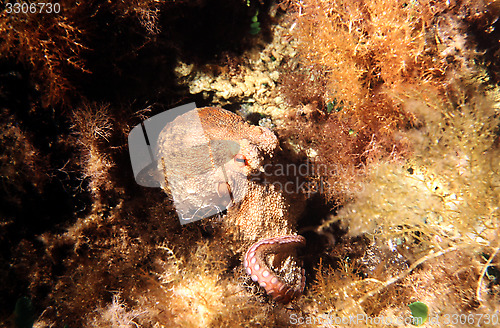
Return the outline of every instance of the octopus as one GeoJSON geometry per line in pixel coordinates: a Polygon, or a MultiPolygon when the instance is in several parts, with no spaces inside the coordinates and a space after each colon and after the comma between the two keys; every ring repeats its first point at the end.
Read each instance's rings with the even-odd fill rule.
{"type": "Polygon", "coordinates": [[[302,294],[305,286],[305,273],[298,261],[296,252],[297,248],[305,245],[305,238],[296,233],[295,224],[304,207],[303,197],[297,192],[286,191],[287,177],[283,174],[276,174],[276,163],[280,162],[277,155],[279,148],[278,139],[270,129],[249,124],[236,114],[218,107],[206,107],[195,109],[179,116],[164,127],[159,136],[157,150],[158,170],[163,172],[162,188],[169,194],[173,194],[179,215],[186,219],[197,220],[221,211],[228,210],[223,219],[224,228],[239,243],[242,256],[243,267],[250,279],[261,287],[272,300],[285,304],[302,294]]]}

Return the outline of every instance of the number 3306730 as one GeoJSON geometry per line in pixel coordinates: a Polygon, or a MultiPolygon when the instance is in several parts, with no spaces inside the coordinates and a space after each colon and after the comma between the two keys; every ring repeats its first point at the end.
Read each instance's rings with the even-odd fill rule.
{"type": "Polygon", "coordinates": [[[17,14],[22,13],[27,14],[44,13],[48,14],[55,13],[60,13],[61,7],[59,3],[48,3],[40,2],[36,3],[20,2],[14,3],[7,3],[5,9],[8,14],[17,14]]]}

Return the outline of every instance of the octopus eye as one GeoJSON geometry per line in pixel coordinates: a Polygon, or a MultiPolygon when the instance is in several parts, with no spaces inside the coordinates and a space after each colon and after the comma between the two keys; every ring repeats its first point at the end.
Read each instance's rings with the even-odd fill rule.
{"type": "Polygon", "coordinates": [[[234,156],[234,160],[236,163],[237,164],[242,167],[246,165],[247,165],[247,161],[245,156],[241,154],[238,154],[234,156]]]}

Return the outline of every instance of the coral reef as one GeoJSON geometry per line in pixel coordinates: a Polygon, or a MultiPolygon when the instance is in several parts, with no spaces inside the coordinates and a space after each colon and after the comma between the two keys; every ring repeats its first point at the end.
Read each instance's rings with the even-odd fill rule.
{"type": "Polygon", "coordinates": [[[474,41],[463,32],[467,30],[467,16],[474,15],[479,18],[487,16],[485,8],[489,5],[483,2],[454,4],[443,1],[435,2],[376,1],[334,2],[320,1],[293,2],[292,7],[296,10],[294,28],[290,33],[298,42],[296,47],[299,55],[298,69],[283,77],[281,88],[288,103],[300,108],[278,132],[291,141],[290,148],[294,150],[328,173],[316,174],[313,180],[328,184],[327,198],[333,201],[349,199],[356,193],[355,182],[364,177],[364,169],[368,163],[405,156],[411,149],[411,142],[401,132],[418,125],[414,112],[407,110],[400,94],[408,90],[424,88],[434,94],[443,94],[455,81],[457,75],[466,76],[474,73],[474,60],[478,57],[474,49],[466,46],[474,41]]]}
{"type": "MultiPolygon", "coordinates": [[[[496,226],[495,220],[499,193],[498,159],[497,132],[499,122],[498,111],[498,89],[484,90],[480,87],[472,85],[469,90],[456,90],[450,103],[444,103],[421,95],[409,97],[405,102],[407,109],[416,113],[426,124],[417,131],[410,134],[413,141],[413,155],[404,163],[397,162],[376,165],[368,176],[364,191],[358,194],[359,201],[365,204],[369,213],[360,209],[356,210],[354,216],[357,221],[351,224],[357,230],[350,230],[354,234],[363,231],[374,230],[375,226],[380,226],[378,219],[388,219],[387,212],[394,208],[398,209],[396,214],[399,218],[390,226],[382,224],[384,228],[397,234],[398,230],[397,226],[404,227],[407,223],[419,232],[420,239],[434,243],[438,242],[440,236],[449,242],[451,238],[463,238],[475,240],[481,237],[496,226]],[[368,185],[373,184],[373,191],[368,185]]],[[[345,206],[342,212],[349,216],[350,206],[345,206]]]]}
{"type": "Polygon", "coordinates": [[[469,15],[484,16],[487,8],[487,2],[468,2],[458,3],[446,1],[429,1],[409,2],[397,0],[381,1],[337,1],[307,0],[294,3],[298,8],[297,24],[294,33],[299,42],[299,48],[307,64],[319,66],[327,72],[328,87],[329,93],[326,98],[343,100],[353,112],[376,90],[400,90],[412,85],[432,84],[438,86],[446,86],[442,79],[455,70],[461,70],[471,65],[470,60],[475,52],[466,48],[466,37],[461,33],[465,28],[463,20],[469,15]]]}
{"type": "MultiPolygon", "coordinates": [[[[408,96],[405,102],[408,110],[418,115],[424,125],[418,130],[410,132],[409,138],[413,141],[413,153],[404,160],[381,163],[371,167],[355,201],[344,206],[334,218],[325,222],[323,227],[340,220],[347,225],[351,236],[370,235],[374,249],[387,247],[390,253],[398,254],[399,260],[394,263],[378,254],[371,255],[372,259],[361,258],[359,263],[365,267],[366,280],[352,275],[354,268],[347,269],[352,283],[346,287],[346,292],[351,298],[352,307],[345,314],[337,303],[331,301],[330,309],[343,315],[364,313],[370,302],[375,302],[381,307],[396,309],[395,304],[402,304],[417,300],[424,300],[431,308],[431,312],[441,317],[455,313],[466,313],[491,314],[498,310],[496,302],[498,295],[493,286],[482,279],[489,266],[499,260],[494,259],[498,249],[498,238],[499,168],[498,127],[500,123],[498,113],[498,88],[483,88],[475,83],[462,88],[455,89],[449,103],[422,94],[408,96]],[[406,294],[406,288],[416,288],[415,293],[406,294]],[[389,296],[390,300],[385,306],[380,304],[381,300],[387,301],[389,296]],[[362,291],[354,287],[360,284],[364,285],[362,291]]],[[[324,288],[322,280],[316,288],[324,288]]]]}
{"type": "MultiPolygon", "coordinates": [[[[260,41],[257,46],[248,50],[244,57],[238,58],[227,57],[227,59],[216,64],[206,64],[199,67],[193,63],[179,62],[175,70],[180,83],[187,85],[191,94],[201,94],[205,98],[209,98],[213,103],[224,106],[239,103],[243,112],[248,113],[258,113],[265,116],[269,116],[278,121],[288,112],[289,108],[280,94],[276,92],[276,88],[279,83],[281,67],[291,58],[295,57],[297,52],[293,45],[295,41],[286,38],[289,23],[284,23],[272,26],[272,41],[267,43],[260,41]]],[[[278,8],[274,8],[274,16],[278,8]]]]}
{"type": "MultiPolygon", "coordinates": [[[[0,281],[0,326],[20,327],[20,314],[36,327],[229,327],[344,326],[348,327],[413,326],[409,303],[420,301],[429,307],[427,327],[499,326],[500,272],[499,206],[500,202],[498,48],[499,1],[305,0],[276,3],[269,1],[182,0],[80,1],[60,0],[60,14],[0,13],[0,281]],[[252,131],[268,131],[269,153],[248,142],[234,162],[235,175],[244,166],[250,182],[246,200],[222,214],[185,225],[179,223],[175,202],[159,189],[142,188],[135,182],[127,149],[127,134],[140,122],[167,109],[193,101],[202,106],[223,106],[235,114],[227,114],[252,131]],[[299,291],[303,294],[285,305],[274,300],[287,299],[299,291]],[[293,193],[276,187],[291,182],[293,193]],[[404,321],[381,325],[381,318],[404,321]]],[[[214,133],[227,134],[229,126],[215,123],[214,133]]],[[[221,115],[208,111],[206,121],[220,122],[221,115]]],[[[223,184],[210,192],[224,194],[223,184]]]]}

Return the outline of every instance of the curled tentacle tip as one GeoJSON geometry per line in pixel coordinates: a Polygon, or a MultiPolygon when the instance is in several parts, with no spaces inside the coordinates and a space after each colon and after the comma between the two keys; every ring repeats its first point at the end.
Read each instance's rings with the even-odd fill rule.
{"type": "Polygon", "coordinates": [[[266,256],[271,254],[282,255],[290,254],[292,249],[305,245],[305,238],[299,235],[285,235],[285,236],[263,239],[253,244],[245,254],[243,263],[247,273],[250,275],[251,279],[259,284],[273,300],[284,304],[289,303],[292,299],[301,295],[305,286],[305,270],[301,268],[300,272],[295,274],[296,280],[293,286],[282,278],[275,272],[271,268],[266,261],[266,256]]]}

